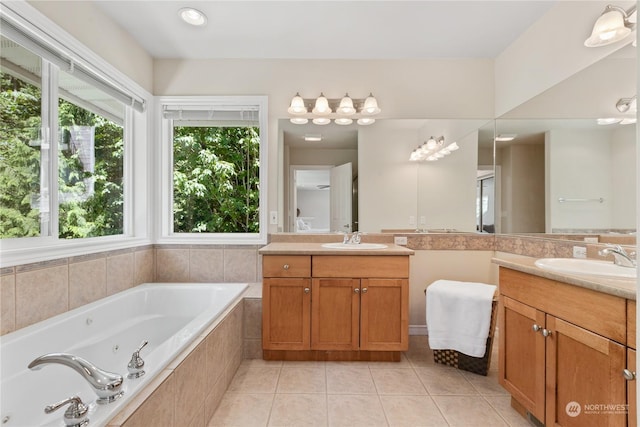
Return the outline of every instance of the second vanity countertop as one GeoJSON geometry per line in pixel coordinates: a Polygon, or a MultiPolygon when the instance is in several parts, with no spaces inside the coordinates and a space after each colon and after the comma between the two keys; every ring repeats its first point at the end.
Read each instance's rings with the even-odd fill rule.
{"type": "Polygon", "coordinates": [[[608,294],[631,300],[636,300],[636,279],[624,279],[600,277],[591,275],[568,274],[549,271],[540,268],[534,265],[537,258],[512,254],[502,253],[492,259],[492,262],[500,266],[545,278],[570,284],[608,294]]]}
{"type": "Polygon", "coordinates": [[[413,255],[414,251],[403,246],[399,246],[392,243],[385,243],[388,248],[378,249],[342,249],[326,248],[322,246],[322,243],[284,242],[273,242],[261,248],[258,252],[263,255],[339,255],[343,256],[358,255],[378,256],[382,255],[389,256],[402,256],[413,255]]]}

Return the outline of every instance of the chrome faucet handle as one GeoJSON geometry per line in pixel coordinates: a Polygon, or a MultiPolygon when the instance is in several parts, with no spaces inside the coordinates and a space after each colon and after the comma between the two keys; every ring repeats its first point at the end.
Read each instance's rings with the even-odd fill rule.
{"type": "Polygon", "coordinates": [[[130,379],[134,379],[142,376],[146,373],[143,369],[145,361],[139,356],[140,351],[148,344],[148,340],[144,340],[138,349],[133,352],[132,357],[130,361],[127,366],[129,373],[127,377],[130,379]]]}
{"type": "Polygon", "coordinates": [[[74,396],[45,407],[44,412],[49,414],[59,409],[65,405],[70,404],[65,411],[63,419],[67,427],[84,427],[89,424],[88,413],[88,406],[84,404],[79,396],[74,396]]]}

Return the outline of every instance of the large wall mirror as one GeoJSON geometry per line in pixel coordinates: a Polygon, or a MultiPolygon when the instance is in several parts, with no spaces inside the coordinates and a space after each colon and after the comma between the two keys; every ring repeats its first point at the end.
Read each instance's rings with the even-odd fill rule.
{"type": "Polygon", "coordinates": [[[636,229],[636,193],[637,179],[636,162],[637,138],[634,106],[623,112],[636,94],[636,54],[633,46],[628,46],[578,73],[496,120],[496,174],[501,198],[495,210],[500,214],[495,228],[501,233],[634,233],[636,229]]]}
{"type": "Polygon", "coordinates": [[[576,74],[497,119],[380,119],[372,126],[294,125],[285,119],[279,121],[282,159],[279,207],[283,222],[282,232],[362,231],[448,231],[498,233],[631,233],[636,231],[636,136],[635,111],[621,112],[615,105],[636,95],[636,54],[633,46],[627,46],[576,74]],[[444,137],[446,143],[457,142],[459,150],[435,162],[410,162],[411,151],[432,137],[444,137]],[[331,192],[341,187],[340,193],[340,215],[331,211],[331,192]],[[331,181],[331,172],[343,165],[349,165],[341,180],[331,181]],[[598,125],[598,119],[615,118],[616,124],[598,125]]]}

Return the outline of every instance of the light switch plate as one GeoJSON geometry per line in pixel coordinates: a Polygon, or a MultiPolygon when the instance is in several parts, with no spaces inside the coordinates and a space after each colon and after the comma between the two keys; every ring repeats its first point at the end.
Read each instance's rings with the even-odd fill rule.
{"type": "Polygon", "coordinates": [[[581,259],[587,258],[587,250],[585,247],[577,246],[573,246],[573,257],[576,258],[583,258],[581,259]]]}
{"type": "Polygon", "coordinates": [[[395,236],[394,239],[394,244],[399,245],[406,246],[407,244],[407,237],[405,236],[395,236]]]}

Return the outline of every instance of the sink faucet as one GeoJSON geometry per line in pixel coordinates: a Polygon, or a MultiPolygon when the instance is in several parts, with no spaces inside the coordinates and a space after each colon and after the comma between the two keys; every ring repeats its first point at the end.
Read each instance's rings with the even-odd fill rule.
{"type": "Polygon", "coordinates": [[[64,353],[49,353],[34,359],[27,367],[32,370],[39,370],[44,364],[61,364],[70,367],[80,374],[91,386],[98,396],[97,403],[103,404],[112,402],[121,397],[124,392],[122,389],[123,379],[122,375],[101,370],[90,362],[80,357],[64,353]]]}
{"type": "Polygon", "coordinates": [[[363,234],[359,231],[355,231],[352,235],[349,241],[350,244],[360,244],[361,240],[361,235],[363,234]]]}
{"type": "Polygon", "coordinates": [[[636,268],[635,252],[628,253],[621,245],[607,245],[608,247],[603,249],[598,252],[600,256],[613,255],[615,264],[620,266],[632,268],[636,268]]]}

